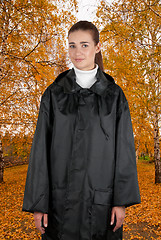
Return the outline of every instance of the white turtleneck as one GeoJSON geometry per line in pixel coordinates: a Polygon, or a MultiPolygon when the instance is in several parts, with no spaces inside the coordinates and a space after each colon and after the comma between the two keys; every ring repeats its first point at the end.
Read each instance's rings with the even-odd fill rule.
{"type": "Polygon", "coordinates": [[[75,66],[73,67],[75,71],[76,77],[76,82],[83,88],[90,88],[94,83],[97,79],[96,80],[96,75],[98,67],[97,63],[96,66],[94,69],[85,71],[83,70],[81,70],[75,67],[75,66]]]}

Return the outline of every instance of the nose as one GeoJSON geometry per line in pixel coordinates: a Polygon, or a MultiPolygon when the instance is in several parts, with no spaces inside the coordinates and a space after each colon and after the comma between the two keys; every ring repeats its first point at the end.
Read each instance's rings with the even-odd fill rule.
{"type": "Polygon", "coordinates": [[[78,57],[81,53],[81,49],[78,47],[76,47],[75,52],[75,53],[78,57]]]}

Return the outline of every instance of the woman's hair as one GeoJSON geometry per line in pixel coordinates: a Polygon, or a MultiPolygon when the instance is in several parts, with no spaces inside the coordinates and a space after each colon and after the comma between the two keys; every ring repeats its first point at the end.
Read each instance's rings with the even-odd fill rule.
{"type": "MultiPolygon", "coordinates": [[[[89,31],[91,32],[93,39],[95,43],[95,45],[97,45],[99,41],[99,32],[95,25],[91,22],[87,21],[80,20],[82,21],[79,21],[72,26],[68,32],[68,38],[70,34],[71,33],[78,30],[89,31]]],[[[98,64],[98,65],[102,71],[104,71],[103,62],[101,51],[101,49],[97,54],[96,52],[95,59],[95,63],[98,64]]]]}

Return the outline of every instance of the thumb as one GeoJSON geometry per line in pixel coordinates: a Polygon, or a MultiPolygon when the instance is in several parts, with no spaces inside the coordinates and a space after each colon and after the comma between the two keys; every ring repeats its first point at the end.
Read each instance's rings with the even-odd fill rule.
{"type": "Polygon", "coordinates": [[[112,208],[111,217],[111,223],[109,224],[113,225],[114,224],[115,212],[112,208]]]}
{"type": "Polygon", "coordinates": [[[48,223],[48,214],[44,214],[44,226],[47,227],[48,223]]]}

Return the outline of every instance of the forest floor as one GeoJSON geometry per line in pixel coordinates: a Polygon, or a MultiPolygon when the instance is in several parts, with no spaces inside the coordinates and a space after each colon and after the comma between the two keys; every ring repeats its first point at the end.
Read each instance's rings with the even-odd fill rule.
{"type": "MultiPolygon", "coordinates": [[[[138,171],[138,177],[141,196],[141,204],[136,205],[126,208],[126,214],[124,227],[123,240],[135,240],[139,239],[143,240],[156,239],[161,239],[161,184],[154,184],[155,172],[154,164],[145,162],[140,160],[137,165],[138,171]]],[[[41,235],[35,227],[34,224],[33,214],[22,211],[23,198],[27,168],[28,165],[23,165],[4,169],[4,183],[0,183],[0,201],[1,205],[0,214],[0,240],[13,239],[31,240],[41,239],[41,235]]]]}
{"type": "Polygon", "coordinates": [[[142,161],[140,160],[137,165],[138,172],[138,176],[141,198],[141,204],[132,206],[126,209],[126,216],[124,226],[124,240],[131,240],[131,239],[135,240],[139,239],[144,240],[157,239],[161,239],[161,184],[155,184],[155,167],[153,163],[149,163],[146,161],[142,161]]]}

